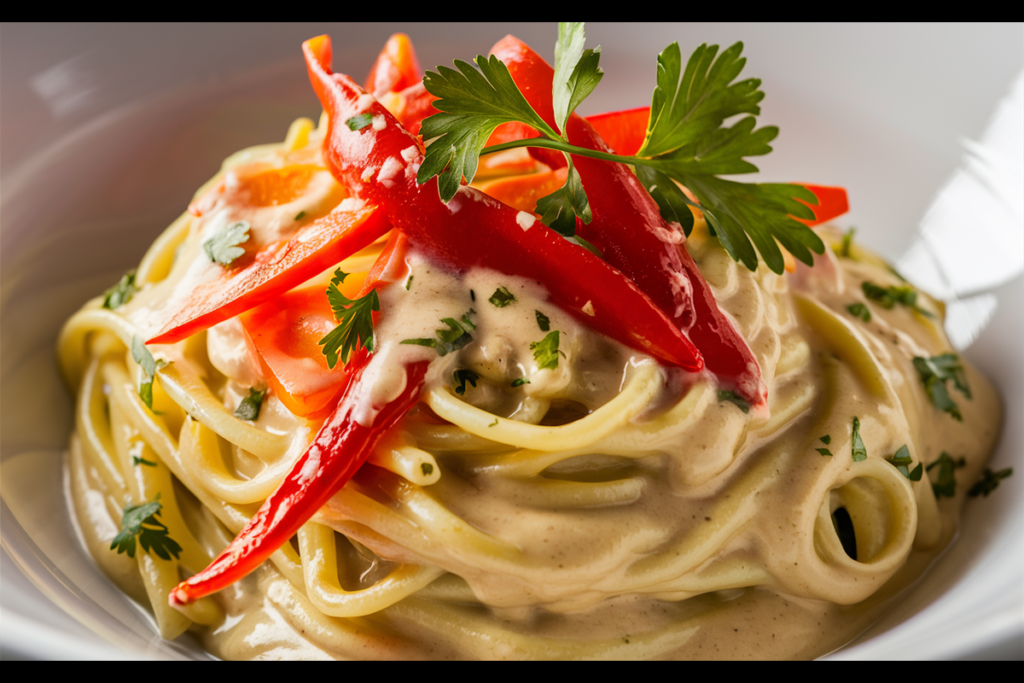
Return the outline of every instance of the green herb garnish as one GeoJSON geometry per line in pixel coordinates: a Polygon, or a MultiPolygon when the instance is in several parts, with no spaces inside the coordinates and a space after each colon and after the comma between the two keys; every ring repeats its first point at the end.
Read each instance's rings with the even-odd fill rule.
{"type": "Polygon", "coordinates": [[[505,307],[516,301],[515,297],[505,286],[499,286],[488,300],[493,305],[500,308],[505,307]]]}
{"type": "Polygon", "coordinates": [[[372,123],[373,115],[370,113],[363,113],[351,117],[344,122],[351,131],[358,131],[368,126],[372,123]]]}
{"type": "MultiPolygon", "coordinates": [[[[813,265],[811,252],[824,253],[824,244],[812,230],[793,218],[813,219],[813,211],[797,199],[816,204],[817,197],[803,186],[777,183],[749,184],[724,179],[718,176],[757,172],[757,168],[743,157],[766,155],[779,129],[770,126],[754,130],[762,95],[758,78],[734,82],[745,64],[741,42],[718,54],[718,46],[700,45],[684,66],[678,44],[673,42],[658,57],[657,80],[644,145],[635,156],[623,156],[574,146],[539,116],[522,95],[505,66],[495,57],[477,57],[474,65],[456,60],[454,69],[439,66],[436,73],[428,71],[423,82],[427,90],[439,98],[433,105],[441,112],[423,121],[422,137],[430,142],[416,179],[421,185],[437,175],[440,196],[446,203],[455,195],[463,177],[472,182],[480,155],[518,147],[541,147],[563,152],[569,168],[565,186],[536,203],[543,223],[575,242],[575,219],[591,222],[590,203],[569,154],[584,156],[631,165],[667,220],[679,222],[687,236],[694,223],[690,207],[698,206],[730,256],[754,271],[758,252],[772,271],[782,274],[784,263],[779,243],[803,263],[813,265]],[[537,129],[541,137],[485,147],[487,139],[498,124],[516,120],[537,129]],[[700,204],[695,204],[675,185],[676,181],[690,189],[700,204]],[[746,114],[727,128],[724,122],[746,114]]],[[[558,130],[601,80],[600,50],[584,50],[584,29],[582,23],[563,23],[559,27],[552,95],[558,130]]]]}
{"type": "Polygon", "coordinates": [[[211,260],[226,267],[246,252],[240,245],[248,241],[250,224],[243,220],[234,223],[224,228],[203,243],[203,249],[211,260]]]}
{"type": "Polygon", "coordinates": [[[405,290],[408,291],[410,290],[412,281],[413,281],[413,275],[410,275],[406,282],[405,286],[405,290]]]}
{"type": "Polygon", "coordinates": [[[1012,468],[1008,468],[995,472],[989,468],[985,468],[982,478],[968,491],[968,495],[975,498],[979,495],[987,496],[998,487],[999,481],[1012,475],[1012,468]]]}
{"type": "Polygon", "coordinates": [[[833,453],[827,448],[822,447],[814,449],[823,456],[833,456],[833,453]]]}
{"type": "Polygon", "coordinates": [[[123,275],[117,283],[106,291],[104,301],[102,307],[113,310],[129,302],[136,290],[135,285],[135,271],[131,270],[123,275]]]}
{"type": "Polygon", "coordinates": [[[522,385],[531,383],[529,379],[525,378],[518,378],[513,380],[511,384],[512,387],[517,387],[522,385]]]}
{"type": "Polygon", "coordinates": [[[838,255],[845,258],[852,258],[851,250],[855,228],[851,227],[844,233],[838,255]]]}
{"type": "Polygon", "coordinates": [[[326,292],[335,317],[340,324],[317,343],[324,347],[323,352],[327,359],[329,368],[334,368],[340,355],[342,362],[347,363],[351,353],[361,346],[372,352],[374,347],[373,324],[373,313],[380,310],[379,300],[375,289],[355,300],[350,299],[340,292],[338,285],[342,283],[349,274],[337,268],[326,292]]]}
{"type": "Polygon", "coordinates": [[[821,437],[818,439],[826,445],[830,444],[831,440],[831,436],[829,435],[825,435],[821,437]]]}
{"type": "Polygon", "coordinates": [[[929,318],[934,317],[932,313],[921,308],[917,304],[917,292],[912,286],[898,286],[882,287],[866,280],[862,285],[862,290],[867,298],[877,303],[884,308],[891,309],[898,303],[907,307],[929,318]]]}
{"type": "Polygon", "coordinates": [[[544,339],[538,342],[532,342],[529,347],[533,352],[534,358],[538,365],[538,370],[547,369],[555,369],[558,365],[558,356],[566,357],[564,352],[559,351],[559,342],[560,332],[556,330],[550,332],[544,339]]]}
{"type": "Polygon", "coordinates": [[[301,211],[295,216],[294,221],[299,221],[305,217],[306,215],[306,211],[302,210],[304,211],[301,211]]]}
{"type": "Polygon", "coordinates": [[[136,548],[136,537],[146,552],[152,552],[164,560],[170,560],[172,555],[177,560],[182,550],[181,546],[168,536],[168,527],[156,519],[162,507],[158,493],[154,501],[138,505],[131,505],[124,508],[120,531],[113,539],[110,550],[116,549],[118,554],[125,553],[134,559],[136,548]]]}
{"type": "Polygon", "coordinates": [[[550,330],[550,322],[549,318],[539,311],[535,311],[537,323],[541,331],[545,331],[546,332],[550,330]]]}
{"type": "Polygon", "coordinates": [[[956,404],[949,395],[946,384],[947,380],[953,380],[954,386],[968,399],[972,398],[965,374],[964,368],[956,354],[950,353],[928,358],[914,356],[913,363],[918,372],[933,405],[939,409],[950,414],[955,420],[962,421],[962,416],[956,404]]]}
{"type": "Polygon", "coordinates": [[[914,460],[910,457],[908,446],[904,445],[892,456],[886,460],[894,465],[901,474],[911,481],[919,481],[922,475],[923,467],[920,461],[915,469],[910,472],[909,467],[914,460]]]}
{"type": "Polygon", "coordinates": [[[421,463],[421,471],[424,476],[430,476],[433,471],[433,465],[429,463],[421,463]]]}
{"type": "Polygon", "coordinates": [[[852,424],[852,440],[851,444],[852,452],[852,461],[857,462],[866,460],[867,456],[867,452],[859,431],[860,427],[859,418],[854,417],[852,424]]]}
{"type": "Polygon", "coordinates": [[[454,375],[457,385],[455,389],[456,394],[460,395],[464,395],[466,390],[466,384],[469,383],[474,389],[477,385],[477,381],[480,377],[479,374],[471,370],[465,369],[459,369],[454,372],[454,375]]]}
{"type": "Polygon", "coordinates": [[[846,307],[846,310],[855,317],[860,319],[865,322],[871,322],[871,315],[870,311],[866,305],[860,302],[857,302],[846,307]]]}
{"type": "Polygon", "coordinates": [[[150,410],[153,410],[153,381],[157,370],[167,365],[165,361],[155,359],[142,339],[138,337],[133,337],[132,348],[132,358],[139,364],[145,376],[139,387],[139,396],[150,410]]]}
{"type": "Polygon", "coordinates": [[[138,456],[132,456],[132,462],[133,466],[137,466],[142,465],[152,467],[156,467],[158,463],[150,461],[138,456]]]}
{"type": "Polygon", "coordinates": [[[420,338],[403,340],[400,344],[409,344],[425,346],[432,348],[442,357],[451,352],[461,349],[472,341],[472,337],[468,332],[476,327],[469,319],[469,314],[476,314],[472,308],[463,315],[460,321],[453,318],[445,318],[440,321],[447,325],[447,329],[436,329],[436,339],[420,338]]]}
{"type": "Polygon", "coordinates": [[[959,461],[955,461],[948,453],[942,452],[938,460],[931,463],[926,467],[926,471],[930,473],[934,468],[938,467],[938,472],[935,480],[932,484],[933,492],[936,498],[944,497],[954,497],[956,484],[955,477],[955,469],[966,464],[964,458],[960,458],[959,461]]]}
{"type": "Polygon", "coordinates": [[[266,388],[259,390],[254,387],[249,389],[249,395],[242,399],[233,414],[237,418],[249,421],[254,421],[258,419],[262,402],[267,392],[266,388]]]}
{"type": "Polygon", "coordinates": [[[736,394],[735,392],[727,390],[718,390],[717,395],[718,402],[727,402],[732,403],[738,407],[744,414],[749,413],[750,407],[750,403],[736,394]]]}

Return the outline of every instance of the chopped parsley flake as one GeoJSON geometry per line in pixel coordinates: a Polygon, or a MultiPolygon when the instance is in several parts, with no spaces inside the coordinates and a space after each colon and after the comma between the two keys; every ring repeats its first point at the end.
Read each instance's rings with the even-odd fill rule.
{"type": "Polygon", "coordinates": [[[558,356],[566,357],[564,352],[559,351],[559,342],[560,332],[556,330],[551,332],[542,340],[538,342],[532,342],[529,347],[533,352],[534,358],[538,365],[538,370],[549,369],[556,369],[558,365],[558,356]]]}
{"type": "Polygon", "coordinates": [[[955,494],[956,487],[955,474],[955,469],[965,466],[965,459],[954,460],[947,452],[942,452],[938,460],[931,463],[926,467],[926,471],[930,473],[933,469],[938,468],[937,476],[932,483],[933,492],[936,498],[947,497],[952,498],[955,494]]]}
{"type": "Polygon", "coordinates": [[[860,427],[859,418],[854,416],[852,426],[852,461],[857,462],[866,460],[867,456],[867,452],[859,431],[860,427]]]}
{"type": "Polygon", "coordinates": [[[733,392],[728,390],[719,390],[717,393],[717,398],[719,402],[727,402],[732,403],[738,407],[744,414],[749,413],[750,407],[750,403],[733,392]]]}
{"type": "Polygon", "coordinates": [[[424,476],[430,476],[433,471],[433,465],[429,463],[421,463],[421,470],[424,476]]]}
{"type": "Polygon", "coordinates": [[[857,302],[846,307],[847,311],[856,318],[858,318],[864,322],[871,322],[871,315],[870,311],[866,305],[860,302],[857,302]]]}
{"type": "Polygon", "coordinates": [[[259,415],[262,402],[267,392],[266,388],[259,390],[254,387],[249,389],[249,395],[243,398],[234,412],[234,417],[244,420],[251,421],[257,420],[259,415]]]}
{"type": "Polygon", "coordinates": [[[113,310],[129,302],[136,290],[135,285],[135,271],[131,270],[123,275],[117,283],[105,292],[105,296],[103,304],[103,308],[113,310]]]}
{"type": "Polygon", "coordinates": [[[227,266],[246,252],[239,245],[243,244],[249,240],[249,234],[250,224],[243,220],[229,225],[204,242],[203,249],[212,261],[227,266]]]}
{"type": "Polygon", "coordinates": [[[496,307],[503,308],[515,302],[516,300],[515,296],[504,286],[500,286],[495,291],[493,295],[488,299],[490,303],[496,307]]]}
{"type": "Polygon", "coordinates": [[[140,385],[139,392],[140,397],[150,410],[153,410],[153,381],[157,370],[168,364],[164,360],[156,361],[141,338],[133,336],[132,351],[133,358],[143,370],[144,378],[140,385]]]}
{"type": "Polygon", "coordinates": [[[975,497],[981,495],[986,497],[998,487],[999,481],[1012,475],[1012,468],[1008,468],[998,471],[994,471],[986,467],[981,479],[968,491],[968,496],[975,497]]]}
{"type": "Polygon", "coordinates": [[[472,341],[472,337],[468,331],[477,327],[469,320],[469,315],[476,313],[471,307],[467,313],[463,314],[461,321],[453,318],[445,318],[441,320],[448,328],[435,330],[437,339],[420,338],[403,340],[400,344],[407,344],[424,346],[432,348],[442,357],[451,352],[456,351],[464,347],[472,341]]]}
{"type": "Polygon", "coordinates": [[[891,309],[898,303],[907,307],[927,317],[934,317],[931,313],[917,306],[917,292],[912,286],[898,286],[882,287],[865,280],[862,284],[862,291],[867,298],[875,302],[885,309],[891,309]]]}
{"type": "Polygon", "coordinates": [[[531,383],[529,379],[525,378],[518,378],[513,380],[511,384],[512,387],[517,387],[522,385],[531,383]]]}
{"type": "Polygon", "coordinates": [[[923,465],[919,462],[917,466],[910,472],[909,467],[913,461],[911,457],[907,446],[903,445],[892,457],[887,459],[890,463],[894,465],[901,474],[911,481],[920,481],[923,471],[923,465]]]}
{"type": "Polygon", "coordinates": [[[156,467],[158,463],[150,461],[138,456],[132,456],[132,462],[133,466],[143,465],[151,467],[156,467]]]}
{"type": "Polygon", "coordinates": [[[370,125],[372,122],[373,115],[370,113],[364,113],[348,118],[345,123],[351,131],[358,131],[370,125]]]}
{"type": "Polygon", "coordinates": [[[136,548],[136,537],[146,552],[152,552],[165,560],[170,560],[172,555],[177,559],[182,551],[181,546],[168,536],[168,528],[156,518],[162,508],[159,493],[154,501],[125,507],[121,524],[121,530],[113,539],[110,549],[117,550],[118,554],[125,553],[134,559],[136,548]]]}
{"type": "Polygon", "coordinates": [[[538,326],[541,330],[546,332],[550,330],[550,322],[549,318],[539,311],[535,311],[536,318],[538,326]]]}
{"type": "Polygon", "coordinates": [[[968,400],[972,398],[965,374],[964,368],[956,354],[950,353],[928,358],[920,357],[914,357],[913,363],[919,374],[932,403],[937,408],[948,413],[956,420],[962,421],[962,416],[956,404],[949,395],[946,384],[947,380],[953,380],[954,385],[968,400]]]}

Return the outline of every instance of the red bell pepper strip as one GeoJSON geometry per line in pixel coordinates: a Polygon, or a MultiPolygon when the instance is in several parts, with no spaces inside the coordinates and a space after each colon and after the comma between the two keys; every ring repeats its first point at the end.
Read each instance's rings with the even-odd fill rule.
{"type": "Polygon", "coordinates": [[[226,266],[222,278],[201,283],[170,312],[168,321],[160,332],[146,343],[174,343],[223,321],[236,316],[298,285],[373,243],[391,228],[384,213],[375,206],[368,206],[354,212],[336,211],[320,218],[301,229],[289,239],[276,242],[258,252],[250,263],[240,267],[226,266]]]}
{"type": "MultiPolygon", "coordinates": [[[[579,234],[601,250],[606,260],[631,278],[692,341],[702,353],[706,367],[724,387],[735,391],[753,405],[763,405],[766,399],[766,390],[757,361],[746,342],[718,306],[709,286],[683,245],[683,234],[664,220],[656,204],[636,177],[625,165],[573,155],[573,161],[588,195],[593,216],[591,223],[579,226],[579,234]]],[[[491,51],[508,66],[511,75],[532,106],[550,125],[554,124],[551,96],[552,67],[521,41],[509,35],[497,44],[491,51]]],[[[573,114],[565,125],[569,141],[577,146],[604,150],[608,149],[595,130],[585,119],[573,114]]]]}
{"type": "Polygon", "coordinates": [[[378,97],[390,92],[399,92],[422,81],[423,74],[421,70],[408,34],[396,33],[389,38],[370,71],[365,84],[365,90],[378,97]]]}
{"type": "Polygon", "coordinates": [[[650,106],[605,113],[586,117],[587,121],[591,124],[604,141],[616,154],[626,156],[634,156],[643,144],[646,134],[646,129],[650,114],[650,106]]]}
{"type": "Polygon", "coordinates": [[[798,200],[805,204],[815,212],[815,219],[795,219],[809,226],[817,225],[833,219],[848,212],[849,208],[847,193],[845,188],[839,187],[804,184],[802,185],[814,193],[818,200],[818,204],[814,205],[799,199],[798,200]]]}
{"type": "Polygon", "coordinates": [[[406,386],[398,397],[382,406],[370,426],[362,424],[354,417],[366,399],[363,383],[363,372],[370,358],[365,349],[360,349],[347,367],[348,377],[338,406],[326,421],[305,453],[298,459],[290,472],[226,549],[205,569],[179,584],[169,595],[171,606],[185,605],[231,585],[251,572],[294,535],[358,470],[372,453],[381,439],[418,401],[428,364],[425,360],[407,366],[406,386]]]}
{"type": "Polygon", "coordinates": [[[435,179],[421,186],[416,183],[416,173],[423,158],[416,141],[380,104],[364,94],[348,76],[330,73],[331,45],[327,35],[309,40],[303,45],[311,81],[328,115],[329,126],[323,153],[337,180],[366,201],[382,206],[395,228],[405,234],[412,244],[441,262],[462,270],[477,266],[544,282],[552,301],[588,326],[619,341],[691,371],[703,368],[701,357],[687,337],[632,282],[602,260],[540,225],[534,226],[534,217],[502,204],[471,188],[463,187],[448,205],[440,201],[435,179]],[[345,122],[363,113],[384,117],[384,126],[366,126],[354,131],[345,122]]]}

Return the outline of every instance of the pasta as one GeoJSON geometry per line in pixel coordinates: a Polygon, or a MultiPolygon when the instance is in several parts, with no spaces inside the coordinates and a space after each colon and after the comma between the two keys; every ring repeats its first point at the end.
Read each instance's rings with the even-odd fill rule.
{"type": "MultiPolygon", "coordinates": [[[[257,248],[254,264],[284,262],[323,239],[316,225],[370,226],[366,200],[339,180],[329,152],[331,127],[327,113],[319,124],[299,118],[281,144],[250,148],[233,155],[144,256],[134,274],[134,295],[120,306],[98,296],[67,321],[58,343],[59,363],[77,395],[69,468],[76,517],[93,558],[129,596],[151,606],[164,639],[191,632],[215,655],[227,658],[808,658],[839,648],[866,628],[953,538],[965,486],[943,498],[933,485],[947,466],[961,483],[977,479],[998,435],[999,402],[990,384],[959,358],[950,388],[958,418],[938,407],[918,365],[953,354],[941,329],[942,305],[921,292],[892,302],[873,297],[865,282],[885,292],[912,291],[880,259],[831,228],[819,229],[831,249],[784,274],[732,260],[700,214],[683,245],[721,309],[747,345],[766,389],[763,406],[739,383],[730,386],[712,373],[682,370],[586,324],[602,312],[600,300],[587,300],[580,315],[556,304],[548,282],[484,267],[456,269],[392,236],[372,235],[339,262],[328,261],[281,292],[169,343],[141,344],[167,335],[168,320],[196,296],[243,285],[254,291],[271,281],[247,275],[221,282],[223,272],[260,272],[220,254],[257,248]],[[302,463],[353,391],[352,429],[382,424],[389,406],[410,392],[415,363],[424,364],[422,391],[377,441],[364,465],[250,575],[211,595],[169,604],[186,578],[203,573],[302,463]],[[375,280],[380,303],[371,358],[348,380],[360,352],[330,370],[317,341],[336,325],[323,291],[332,287],[350,303],[375,280]],[[142,530],[134,555],[111,551],[132,506],[157,501],[161,506],[141,527],[180,547],[162,557],[142,530]],[[250,233],[241,242],[216,242],[242,222],[250,233]],[[553,363],[540,354],[554,330],[553,363]]],[[[498,174],[550,171],[526,154],[485,163],[474,186],[499,197],[498,174]]],[[[385,186],[404,173],[398,162],[363,173],[385,186]]],[[[394,85],[376,98],[400,113],[407,104],[394,85]]],[[[531,234],[536,217],[526,210],[515,215],[523,234],[531,234]]]]}

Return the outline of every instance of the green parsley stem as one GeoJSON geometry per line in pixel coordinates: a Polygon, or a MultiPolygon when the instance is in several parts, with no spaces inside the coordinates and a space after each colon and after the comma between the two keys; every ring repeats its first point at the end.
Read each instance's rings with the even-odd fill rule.
{"type": "Polygon", "coordinates": [[[546,148],[581,156],[631,165],[651,165],[651,160],[646,158],[630,156],[622,156],[576,146],[560,140],[553,140],[541,138],[531,138],[522,140],[517,140],[486,147],[481,151],[481,155],[493,153],[521,147],[531,147],[546,148]]]}

